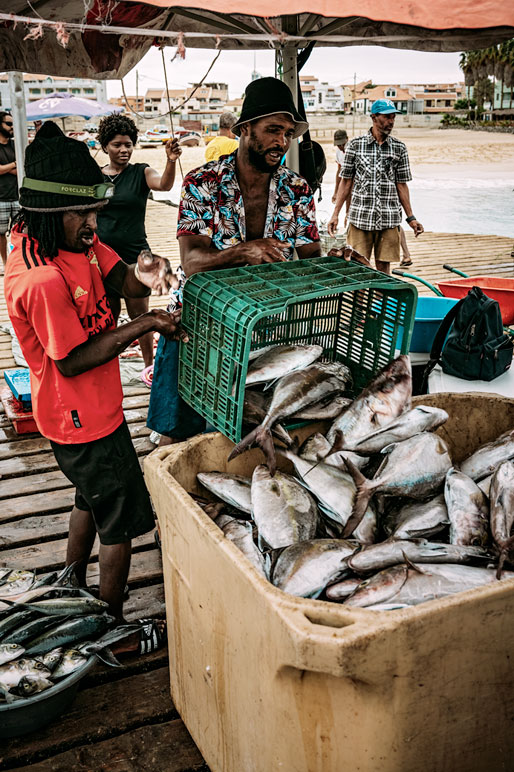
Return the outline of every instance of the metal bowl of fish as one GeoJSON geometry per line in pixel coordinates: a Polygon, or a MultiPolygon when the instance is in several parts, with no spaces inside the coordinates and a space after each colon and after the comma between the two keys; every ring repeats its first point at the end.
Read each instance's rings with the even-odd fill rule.
{"type": "Polygon", "coordinates": [[[81,679],[91,671],[98,659],[93,655],[79,668],[61,681],[46,690],[11,703],[0,704],[0,738],[4,739],[18,736],[35,731],[46,725],[63,713],[73,700],[77,691],[81,679]]]}

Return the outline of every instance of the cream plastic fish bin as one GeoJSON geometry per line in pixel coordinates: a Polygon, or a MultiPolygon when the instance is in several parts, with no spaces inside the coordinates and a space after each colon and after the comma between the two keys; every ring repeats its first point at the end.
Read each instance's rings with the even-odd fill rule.
{"type": "MultiPolygon", "coordinates": [[[[263,457],[258,449],[226,463],[233,443],[217,432],[153,452],[145,461],[145,473],[161,526],[169,643],[171,691],[173,701],[212,772],[483,772],[511,771],[514,763],[514,637],[511,630],[514,611],[514,580],[508,580],[414,607],[390,612],[355,609],[324,601],[295,598],[275,588],[262,577],[186,492],[200,492],[196,472],[217,470],[249,475],[263,457]]],[[[414,403],[436,405],[449,411],[450,421],[438,431],[449,442],[455,463],[514,424],[514,400],[479,394],[440,394],[415,398],[414,403]]],[[[320,425],[302,428],[304,437],[320,425]]],[[[288,471],[288,462],[278,461],[288,471]]]]}

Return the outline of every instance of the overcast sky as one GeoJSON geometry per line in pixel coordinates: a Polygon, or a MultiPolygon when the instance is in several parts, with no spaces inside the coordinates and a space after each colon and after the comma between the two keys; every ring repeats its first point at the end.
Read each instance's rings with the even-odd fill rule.
{"type": "MultiPolygon", "coordinates": [[[[431,53],[390,49],[373,46],[364,47],[324,48],[314,50],[302,73],[315,76],[336,86],[342,83],[352,84],[355,72],[357,82],[370,78],[377,84],[394,84],[428,82],[452,82],[464,79],[458,65],[459,53],[431,53]]],[[[254,68],[254,52],[223,51],[207,78],[207,82],[216,81],[228,83],[231,98],[241,96],[254,68]]],[[[202,78],[216,54],[214,50],[187,48],[185,60],[177,58],[171,63],[175,48],[165,48],[165,55],[170,89],[183,87],[202,78]]],[[[164,78],[160,51],[153,47],[137,66],[139,77],[139,93],[144,94],[148,88],[164,87],[164,78]]],[[[274,76],[274,51],[256,51],[256,70],[263,76],[274,76]]],[[[126,95],[135,95],[135,68],[124,79],[126,95]]],[[[121,95],[120,81],[107,81],[108,97],[121,95]]]]}

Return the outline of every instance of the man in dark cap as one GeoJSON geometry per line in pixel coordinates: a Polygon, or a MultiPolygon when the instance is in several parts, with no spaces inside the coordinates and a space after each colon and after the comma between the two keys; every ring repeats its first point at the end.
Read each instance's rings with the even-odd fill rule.
{"type": "MultiPolygon", "coordinates": [[[[75,503],[70,519],[66,564],[74,563],[80,584],[86,586],[86,567],[97,532],[99,536],[100,598],[108,603],[110,613],[118,620],[123,620],[122,604],[131,557],[131,539],[152,530],[155,524],[150,502],[122,410],[122,391],[117,356],[133,341],[151,330],[174,340],[183,334],[179,326],[180,315],[154,309],[117,329],[106,295],[144,297],[152,289],[168,290],[170,271],[167,261],[141,252],[137,264],[129,266],[96,237],[96,213],[112,194],[114,186],[104,181],[102,172],[83,143],[67,138],[53,122],[46,122],[26,151],[25,176],[20,192],[21,209],[12,232],[13,248],[6,267],[5,292],[8,312],[30,370],[33,411],[40,432],[49,439],[59,467],[76,487],[75,503]]],[[[163,643],[164,625],[142,619],[140,651],[149,651],[163,643]]]]}
{"type": "MultiPolygon", "coordinates": [[[[177,230],[184,277],[207,270],[292,260],[295,248],[299,258],[309,258],[321,255],[313,195],[305,179],[280,163],[292,143],[307,130],[308,125],[297,111],[289,87],[279,80],[269,77],[251,82],[247,87],[240,117],[231,129],[240,139],[237,151],[190,172],[183,182],[177,230]]],[[[160,445],[184,439],[202,430],[205,422],[182,401],[178,394],[178,344],[160,339],[156,353],[147,425],[161,436],[160,445]]],[[[172,301],[172,308],[180,304],[180,288],[172,301]]]]}

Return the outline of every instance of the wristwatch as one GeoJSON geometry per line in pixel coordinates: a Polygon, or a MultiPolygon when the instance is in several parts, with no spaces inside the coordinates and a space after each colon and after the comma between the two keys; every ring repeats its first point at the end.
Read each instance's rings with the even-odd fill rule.
{"type": "Polygon", "coordinates": [[[417,219],[414,215],[412,215],[406,218],[406,222],[409,223],[417,219]]]}

